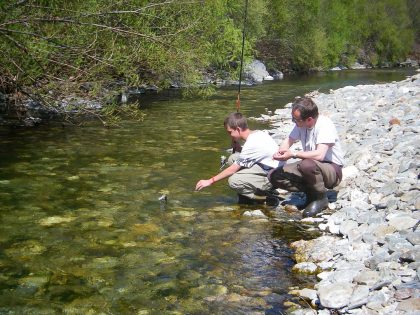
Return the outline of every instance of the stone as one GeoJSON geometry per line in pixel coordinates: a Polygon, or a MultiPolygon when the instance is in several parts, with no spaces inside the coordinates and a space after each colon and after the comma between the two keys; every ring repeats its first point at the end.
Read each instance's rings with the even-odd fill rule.
{"type": "Polygon", "coordinates": [[[383,198],[383,195],[381,193],[373,192],[369,194],[369,202],[372,204],[376,205],[380,204],[383,198]]]}
{"type": "Polygon", "coordinates": [[[48,227],[61,224],[64,223],[69,223],[75,220],[77,218],[75,217],[67,217],[53,216],[51,217],[45,218],[38,221],[38,223],[42,226],[48,227]]]}
{"type": "Polygon", "coordinates": [[[340,229],[339,230],[341,234],[345,236],[349,234],[352,230],[357,229],[358,225],[359,224],[355,221],[351,220],[346,220],[340,225],[340,229]]]}
{"type": "Polygon", "coordinates": [[[386,235],[385,240],[387,241],[388,249],[393,252],[400,252],[398,251],[405,252],[411,250],[414,248],[412,244],[405,239],[405,238],[398,234],[396,234],[386,235]]]}
{"type": "Polygon", "coordinates": [[[403,252],[400,256],[400,260],[404,262],[413,262],[420,261],[420,249],[418,244],[415,248],[406,252],[403,252]]]}
{"type": "Polygon", "coordinates": [[[255,210],[251,211],[245,211],[243,215],[245,216],[254,217],[266,218],[266,215],[260,210],[255,210]]]}
{"type": "Polygon", "coordinates": [[[336,238],[329,236],[322,236],[319,238],[314,240],[306,241],[302,241],[292,242],[291,247],[296,250],[294,255],[297,262],[314,262],[314,263],[331,260],[334,256],[336,238]]]}
{"type": "Polygon", "coordinates": [[[332,271],[329,276],[328,280],[331,282],[348,282],[350,283],[354,281],[354,278],[358,276],[360,272],[360,269],[356,267],[357,268],[351,268],[332,271]]]}
{"type": "Polygon", "coordinates": [[[364,285],[371,286],[379,282],[380,278],[380,274],[377,272],[373,270],[364,270],[366,271],[361,271],[358,276],[355,277],[354,280],[356,283],[364,285]]]}
{"type": "Polygon", "coordinates": [[[302,262],[293,266],[292,270],[297,272],[309,274],[314,274],[317,272],[318,268],[316,264],[312,262],[302,262]]]}
{"type": "Polygon", "coordinates": [[[406,235],[406,239],[413,245],[420,245],[420,231],[414,231],[416,232],[411,232],[406,235]]]}
{"type": "Polygon", "coordinates": [[[396,299],[399,301],[407,299],[413,296],[414,292],[414,289],[410,288],[403,288],[401,289],[397,289],[395,293],[394,294],[395,299],[396,299]]]}
{"type": "Polygon", "coordinates": [[[388,301],[387,300],[387,296],[386,292],[379,291],[375,291],[371,293],[368,299],[368,303],[366,305],[368,308],[379,312],[380,309],[382,309],[384,302],[388,301]]]}
{"type": "Polygon", "coordinates": [[[336,308],[334,309],[341,308],[347,306],[350,302],[351,298],[355,285],[351,283],[343,282],[339,282],[331,284],[322,286],[318,290],[318,294],[320,302],[323,307],[330,308],[336,308]]]}
{"type": "Polygon", "coordinates": [[[411,298],[400,302],[397,307],[397,311],[405,311],[407,312],[415,310],[420,310],[420,298],[411,298]]]}
{"type": "Polygon", "coordinates": [[[330,233],[333,234],[338,235],[340,232],[340,225],[335,224],[334,222],[329,220],[327,224],[327,228],[330,233]]]}
{"type": "Polygon", "coordinates": [[[366,260],[367,259],[372,256],[372,246],[373,245],[360,242],[353,242],[352,249],[347,253],[346,258],[349,262],[353,262],[353,261],[357,262],[361,262],[366,260]]]}
{"type": "Polygon", "coordinates": [[[390,218],[388,224],[396,229],[397,231],[406,230],[414,227],[418,221],[418,220],[415,219],[408,215],[397,215],[399,216],[394,216],[390,218]]]}
{"type": "Polygon", "coordinates": [[[359,171],[357,167],[353,165],[349,165],[351,166],[344,167],[342,170],[343,175],[343,179],[341,180],[345,181],[350,179],[355,178],[359,175],[359,171]]]}
{"type": "Polygon", "coordinates": [[[313,300],[318,300],[317,291],[312,289],[305,288],[303,289],[298,291],[299,296],[303,297],[304,298],[308,299],[312,301],[313,300]]]}
{"type": "Polygon", "coordinates": [[[375,228],[373,231],[374,236],[375,236],[380,239],[384,239],[387,235],[392,235],[396,230],[396,228],[387,224],[385,225],[381,225],[375,228]]]}
{"type": "Polygon", "coordinates": [[[401,125],[401,123],[399,119],[395,117],[391,118],[389,121],[389,125],[394,125],[398,124],[396,125],[401,125]]]}
{"type": "Polygon", "coordinates": [[[245,67],[245,72],[247,77],[256,82],[261,82],[265,79],[264,78],[269,76],[269,74],[265,66],[262,62],[258,60],[254,60],[253,62],[245,67]]]}
{"type": "Polygon", "coordinates": [[[360,301],[364,301],[368,298],[369,294],[369,286],[365,285],[357,285],[354,289],[350,300],[349,305],[353,305],[362,302],[360,301]]]}

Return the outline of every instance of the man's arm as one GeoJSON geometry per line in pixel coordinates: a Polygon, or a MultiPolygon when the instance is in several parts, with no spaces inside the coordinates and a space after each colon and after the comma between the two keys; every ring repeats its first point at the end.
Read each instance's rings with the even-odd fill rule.
{"type": "Polygon", "coordinates": [[[230,176],[237,172],[242,167],[235,163],[233,163],[233,164],[215,176],[210,179],[204,180],[204,179],[197,182],[195,189],[197,191],[201,190],[206,187],[207,187],[220,180],[230,176]]]}
{"type": "Polygon", "coordinates": [[[279,152],[281,151],[285,151],[287,150],[294,144],[295,140],[296,139],[293,139],[289,137],[283,141],[279,148],[279,152]]]}
{"type": "Polygon", "coordinates": [[[293,152],[290,150],[285,151],[282,155],[276,156],[275,154],[274,159],[285,161],[291,158],[307,159],[311,159],[319,161],[323,161],[328,150],[334,144],[328,144],[320,143],[322,144],[317,144],[316,149],[311,151],[297,151],[293,152]]]}
{"type": "Polygon", "coordinates": [[[288,152],[290,147],[292,146],[295,141],[295,140],[289,137],[283,141],[279,147],[278,151],[273,155],[273,159],[278,160],[284,160],[283,158],[284,154],[288,152]]]}

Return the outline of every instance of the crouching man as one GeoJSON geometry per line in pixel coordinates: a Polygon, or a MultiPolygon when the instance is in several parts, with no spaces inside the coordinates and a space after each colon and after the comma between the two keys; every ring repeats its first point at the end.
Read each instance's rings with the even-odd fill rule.
{"type": "Polygon", "coordinates": [[[203,179],[197,182],[195,189],[199,191],[208,186],[229,176],[229,186],[238,193],[239,203],[258,203],[265,202],[270,205],[277,205],[279,200],[273,196],[274,190],[267,177],[269,171],[278,167],[284,163],[273,159],[274,154],[278,151],[278,145],[270,135],[262,131],[249,129],[246,118],[240,113],[232,113],[225,119],[224,124],[225,129],[232,139],[234,144],[242,140],[246,141],[238,153],[231,157],[232,164],[218,174],[209,179],[203,179]]]}
{"type": "Polygon", "coordinates": [[[288,137],[280,146],[277,153],[274,154],[273,158],[280,161],[286,161],[293,157],[301,160],[293,163],[288,163],[283,166],[271,171],[268,176],[270,181],[275,188],[279,188],[294,192],[302,191],[306,193],[307,201],[303,213],[303,217],[314,216],[328,207],[328,200],[326,192],[339,184],[342,178],[343,156],[336,128],[332,121],[327,117],[319,115],[317,105],[308,97],[298,99],[292,104],[292,121],[296,124],[288,137]],[[291,151],[290,148],[297,141],[301,141],[303,151],[291,151]]]}

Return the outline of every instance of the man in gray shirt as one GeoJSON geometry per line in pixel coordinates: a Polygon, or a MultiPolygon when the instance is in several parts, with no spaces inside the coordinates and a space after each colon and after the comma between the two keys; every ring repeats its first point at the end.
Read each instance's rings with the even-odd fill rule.
{"type": "Polygon", "coordinates": [[[274,154],[273,158],[280,161],[286,161],[292,158],[300,159],[300,161],[292,163],[288,163],[283,166],[271,171],[268,176],[270,181],[275,188],[279,188],[294,192],[299,191],[305,192],[307,196],[307,204],[303,212],[303,217],[314,216],[323,210],[328,206],[327,190],[336,186],[340,183],[342,178],[343,156],[336,129],[330,118],[319,115],[317,105],[308,97],[296,99],[292,106],[292,119],[295,125],[288,138],[283,141],[279,148],[278,152],[274,154]],[[290,148],[297,141],[301,141],[303,151],[291,151],[290,148]]]}

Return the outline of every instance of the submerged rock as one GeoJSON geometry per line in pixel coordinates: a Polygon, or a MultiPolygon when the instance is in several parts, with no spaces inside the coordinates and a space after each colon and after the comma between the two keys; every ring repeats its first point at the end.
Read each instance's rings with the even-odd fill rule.
{"type": "Polygon", "coordinates": [[[44,226],[49,227],[55,225],[57,225],[63,223],[68,223],[73,221],[77,218],[73,217],[67,217],[54,216],[46,218],[45,218],[38,221],[41,226],[44,226]]]}

